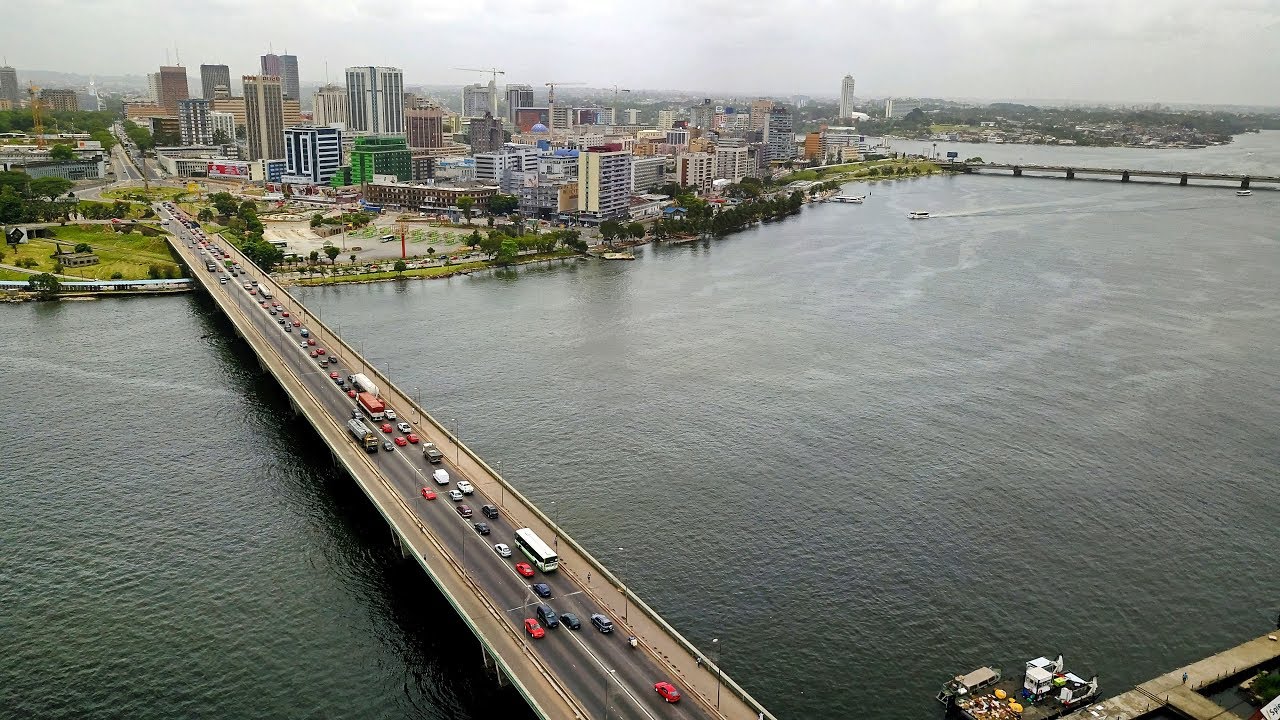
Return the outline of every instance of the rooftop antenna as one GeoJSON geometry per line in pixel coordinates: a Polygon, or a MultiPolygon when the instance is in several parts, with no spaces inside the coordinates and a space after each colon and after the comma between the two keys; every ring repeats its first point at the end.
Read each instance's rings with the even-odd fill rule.
{"type": "Polygon", "coordinates": [[[325,71],[326,85],[330,83],[330,78],[327,58],[324,63],[325,67],[325,71]]]}
{"type": "Polygon", "coordinates": [[[169,52],[168,48],[166,48],[165,53],[165,65],[168,66],[169,64],[169,52]]]}
{"type": "Polygon", "coordinates": [[[180,53],[179,47],[175,43],[175,55],[176,65],[181,66],[180,53]]]}

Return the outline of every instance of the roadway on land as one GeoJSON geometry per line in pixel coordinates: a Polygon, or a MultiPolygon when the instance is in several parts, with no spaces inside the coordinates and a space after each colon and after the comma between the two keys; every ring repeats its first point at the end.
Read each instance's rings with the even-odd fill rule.
{"type": "MultiPolygon", "coordinates": [[[[450,502],[447,493],[463,476],[448,458],[443,464],[452,478],[449,486],[438,486],[429,479],[434,468],[423,459],[420,445],[411,445],[389,452],[381,450],[368,457],[424,524],[428,526],[495,606],[505,611],[506,619],[561,683],[593,717],[606,717],[643,719],[715,717],[715,713],[695,698],[681,682],[665,673],[645,650],[628,647],[624,632],[601,634],[590,624],[590,614],[603,611],[568,574],[555,572],[526,579],[515,573],[514,562],[524,560],[514,542],[514,527],[504,518],[484,519],[479,508],[485,504],[500,505],[478,491],[460,503],[450,502]],[[547,630],[545,638],[536,641],[523,632],[523,619],[535,617],[534,606],[544,601],[558,613],[573,612],[583,622],[580,631],[563,626],[547,630]],[[653,689],[656,681],[673,681],[686,697],[678,704],[667,704],[653,689]],[[534,595],[531,584],[539,581],[551,586],[553,597],[544,600],[534,595]],[[492,545],[499,541],[512,547],[513,558],[499,558],[492,545]],[[474,509],[474,518],[462,519],[454,508],[463,503],[474,509]],[[486,522],[493,534],[480,537],[471,525],[476,522],[486,522]],[[423,499],[422,488],[431,486],[439,496],[434,502],[423,499]]],[[[328,375],[336,371],[342,377],[365,370],[359,365],[352,366],[339,352],[327,352],[324,358],[336,358],[339,363],[320,366],[296,328],[289,332],[261,304],[260,297],[246,292],[242,283],[267,280],[254,271],[229,277],[227,285],[214,285],[214,292],[223,291],[258,328],[311,393],[338,422],[344,426],[356,404],[328,375]]],[[[208,272],[197,240],[190,249],[191,231],[172,222],[192,273],[208,272]]],[[[214,243],[230,253],[235,260],[249,266],[230,244],[216,238],[214,243]]],[[[409,414],[389,423],[410,422],[419,438],[428,436],[409,414]]],[[[365,420],[383,441],[393,439],[400,432],[382,433],[376,424],[365,420]]],[[[317,347],[331,348],[326,339],[317,338],[317,347]]],[[[162,206],[156,205],[158,215],[170,216],[162,206]]],[[[284,310],[297,315],[298,309],[285,306],[284,310]]],[[[287,302],[275,297],[271,302],[287,302]]]]}

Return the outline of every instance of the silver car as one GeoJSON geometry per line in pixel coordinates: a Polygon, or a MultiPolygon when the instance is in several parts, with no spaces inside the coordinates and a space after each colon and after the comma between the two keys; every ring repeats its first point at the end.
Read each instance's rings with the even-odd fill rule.
{"type": "Polygon", "coordinates": [[[503,543],[497,543],[493,546],[496,553],[505,558],[511,558],[512,552],[509,546],[503,543]]]}

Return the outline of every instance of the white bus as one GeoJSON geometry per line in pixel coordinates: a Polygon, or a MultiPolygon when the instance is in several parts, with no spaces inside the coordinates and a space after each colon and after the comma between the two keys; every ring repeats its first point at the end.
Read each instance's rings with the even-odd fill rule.
{"type": "Polygon", "coordinates": [[[260,296],[264,299],[270,300],[273,296],[268,288],[264,285],[260,284],[257,289],[260,296]]]}
{"type": "Polygon", "coordinates": [[[516,545],[529,559],[537,568],[544,572],[550,572],[556,570],[558,566],[558,555],[529,528],[516,529],[514,540],[516,545]]]}

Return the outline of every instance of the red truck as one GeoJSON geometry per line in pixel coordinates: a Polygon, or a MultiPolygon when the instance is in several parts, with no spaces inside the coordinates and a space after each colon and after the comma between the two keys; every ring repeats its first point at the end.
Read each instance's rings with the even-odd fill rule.
{"type": "Polygon", "coordinates": [[[366,415],[372,420],[380,421],[385,419],[385,414],[386,406],[381,400],[371,393],[365,392],[360,392],[357,397],[360,406],[366,415]]]}

